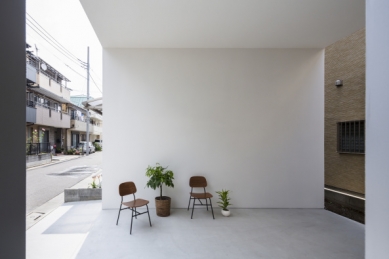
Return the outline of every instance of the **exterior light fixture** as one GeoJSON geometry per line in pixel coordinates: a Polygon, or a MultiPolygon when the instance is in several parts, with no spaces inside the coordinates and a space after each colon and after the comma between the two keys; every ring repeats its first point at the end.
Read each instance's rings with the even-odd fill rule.
{"type": "Polygon", "coordinates": [[[335,86],[340,87],[338,86],[343,86],[343,80],[336,80],[335,82],[335,86]]]}

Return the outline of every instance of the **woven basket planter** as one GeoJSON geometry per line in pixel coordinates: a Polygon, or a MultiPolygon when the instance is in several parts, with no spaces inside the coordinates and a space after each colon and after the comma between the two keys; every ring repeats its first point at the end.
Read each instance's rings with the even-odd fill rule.
{"type": "Polygon", "coordinates": [[[160,200],[160,197],[156,197],[155,200],[156,208],[156,212],[157,216],[164,217],[166,217],[170,215],[171,198],[166,196],[162,196],[162,200],[160,200]]]}

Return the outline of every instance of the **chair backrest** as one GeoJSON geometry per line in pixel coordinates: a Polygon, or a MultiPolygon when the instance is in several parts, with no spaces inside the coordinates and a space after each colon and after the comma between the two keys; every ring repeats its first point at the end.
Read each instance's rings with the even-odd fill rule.
{"type": "Polygon", "coordinates": [[[201,176],[194,176],[192,177],[191,177],[189,182],[189,186],[193,188],[193,187],[197,188],[195,187],[205,187],[207,186],[207,182],[205,177],[201,176]]]}
{"type": "Polygon", "coordinates": [[[135,185],[134,182],[124,182],[119,185],[119,192],[120,196],[123,196],[136,193],[137,190],[135,185]]]}

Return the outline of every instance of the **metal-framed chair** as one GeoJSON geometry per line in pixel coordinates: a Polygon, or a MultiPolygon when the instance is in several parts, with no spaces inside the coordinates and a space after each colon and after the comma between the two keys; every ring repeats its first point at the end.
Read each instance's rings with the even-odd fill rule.
{"type": "Polygon", "coordinates": [[[193,216],[194,206],[206,206],[208,211],[208,198],[212,212],[213,219],[215,219],[212,205],[211,198],[213,197],[211,193],[206,192],[207,182],[205,177],[201,176],[194,176],[190,178],[189,183],[190,188],[191,186],[190,199],[189,197],[188,211],[189,211],[190,204],[192,199],[193,201],[191,219],[193,219],[193,216]],[[193,192],[193,188],[203,188],[204,192],[199,193],[195,193],[193,192]],[[202,204],[201,200],[205,199],[206,203],[207,204],[202,204]],[[195,204],[197,198],[198,201],[199,199],[200,204],[195,204]]]}
{"type": "Polygon", "coordinates": [[[122,210],[129,209],[132,211],[130,234],[132,234],[132,226],[134,216],[137,220],[137,216],[147,213],[149,218],[150,227],[153,227],[152,226],[149,213],[148,205],[146,205],[150,202],[148,200],[138,199],[135,198],[135,194],[137,190],[135,185],[134,182],[124,182],[119,185],[119,194],[121,197],[121,202],[118,214],[117,222],[116,225],[118,225],[119,217],[120,217],[120,213],[122,210]],[[132,194],[133,194],[134,200],[132,201],[127,202],[123,202],[123,197],[132,194]],[[148,207],[146,212],[139,213],[136,209],[139,207],[143,207],[144,206],[148,207]],[[122,208],[123,204],[127,208],[122,208]]]}

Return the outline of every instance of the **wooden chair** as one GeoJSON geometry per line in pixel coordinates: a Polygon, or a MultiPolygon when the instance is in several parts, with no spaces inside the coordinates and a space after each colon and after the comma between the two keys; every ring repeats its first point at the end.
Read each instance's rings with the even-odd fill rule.
{"type": "Polygon", "coordinates": [[[148,200],[138,199],[135,198],[135,194],[137,190],[135,184],[132,182],[124,182],[119,185],[119,193],[121,197],[121,202],[119,211],[116,225],[118,225],[118,223],[120,215],[121,210],[130,209],[132,212],[131,222],[130,235],[132,232],[132,228],[133,218],[143,214],[148,213],[150,227],[152,226],[149,213],[148,205],[146,205],[150,202],[148,200]],[[127,202],[123,202],[123,197],[132,194],[133,194],[135,200],[127,202]],[[143,207],[144,206],[148,207],[146,212],[139,213],[136,209],[139,207],[143,207]],[[123,204],[127,208],[122,208],[123,204]]]}
{"type": "Polygon", "coordinates": [[[191,188],[190,197],[188,207],[188,211],[189,209],[191,200],[193,199],[193,201],[191,219],[193,219],[193,216],[194,206],[206,206],[208,211],[208,200],[209,198],[210,205],[212,212],[213,219],[215,219],[212,205],[211,198],[213,197],[211,193],[206,192],[205,187],[207,186],[207,182],[205,177],[201,176],[194,176],[190,178],[189,185],[191,188]],[[193,192],[193,188],[203,188],[204,192],[199,193],[195,193],[193,192]],[[200,201],[205,198],[206,204],[204,204],[200,201]],[[199,200],[200,204],[195,204],[196,199],[199,200]]]}

